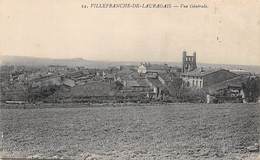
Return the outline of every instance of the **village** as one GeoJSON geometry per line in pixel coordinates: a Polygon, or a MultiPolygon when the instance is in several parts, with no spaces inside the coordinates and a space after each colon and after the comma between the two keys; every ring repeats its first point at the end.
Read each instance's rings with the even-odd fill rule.
{"type": "Polygon", "coordinates": [[[176,66],[170,66],[167,64],[154,64],[147,62],[140,63],[139,65],[125,65],[110,67],[103,69],[98,68],[94,69],[83,66],[70,67],[61,65],[51,65],[43,67],[35,67],[8,65],[1,66],[1,101],[7,103],[33,103],[40,102],[63,103],[75,102],[82,103],[121,103],[128,102],[141,103],[164,102],[174,103],[175,102],[208,103],[226,103],[224,102],[238,103],[259,102],[260,78],[253,73],[243,70],[229,70],[221,68],[201,67],[197,67],[197,58],[196,52],[189,54],[185,51],[182,52],[182,67],[176,66]]]}
{"type": "Polygon", "coordinates": [[[178,159],[182,160],[191,159],[197,160],[216,159],[245,159],[249,157],[255,157],[259,155],[259,80],[259,75],[242,69],[231,69],[202,65],[197,61],[199,56],[196,52],[190,53],[183,51],[181,65],[160,64],[145,62],[135,65],[129,64],[99,68],[84,66],[68,66],[57,64],[41,66],[5,65],[1,66],[1,100],[0,104],[1,112],[1,122],[0,157],[25,157],[29,159],[77,159],[81,160],[106,159],[120,160],[125,159],[178,159]]]}

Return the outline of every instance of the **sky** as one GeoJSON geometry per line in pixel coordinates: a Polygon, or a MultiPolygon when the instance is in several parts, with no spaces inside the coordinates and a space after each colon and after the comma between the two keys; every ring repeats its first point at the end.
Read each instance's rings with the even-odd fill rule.
{"type": "Polygon", "coordinates": [[[82,58],[90,60],[129,61],[169,61],[180,62],[182,59],[182,52],[185,50],[190,54],[197,51],[197,61],[203,63],[230,64],[255,65],[260,65],[260,0],[203,0],[199,1],[189,0],[113,0],[92,0],[0,0],[0,55],[7,55],[26,56],[56,58],[82,58]],[[170,3],[175,5],[186,4],[205,4],[209,7],[205,9],[182,8],[162,9],[105,9],[81,8],[81,4],[100,3],[170,3]]]}

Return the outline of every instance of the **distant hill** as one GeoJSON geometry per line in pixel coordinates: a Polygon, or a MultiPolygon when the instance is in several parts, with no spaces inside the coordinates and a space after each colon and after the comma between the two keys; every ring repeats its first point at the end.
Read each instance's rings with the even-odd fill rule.
{"type": "MultiPolygon", "coordinates": [[[[102,61],[86,60],[82,58],[65,59],[61,59],[41,58],[36,57],[16,56],[12,56],[4,55],[6,56],[1,56],[0,61],[2,65],[17,65],[34,66],[38,66],[59,65],[65,65],[71,67],[80,66],[84,66],[90,68],[104,68],[113,66],[128,65],[137,65],[141,63],[139,62],[130,62],[106,61],[102,61]]],[[[260,66],[246,65],[241,65],[221,64],[210,64],[200,63],[199,62],[198,67],[214,68],[235,69],[241,69],[246,70],[253,73],[260,74],[260,66]]],[[[167,64],[171,66],[176,66],[181,67],[181,62],[152,62],[150,63],[161,64],[167,64]]]]}
{"type": "Polygon", "coordinates": [[[85,66],[89,68],[103,68],[111,66],[117,66],[125,63],[118,62],[98,61],[96,61],[86,60],[82,58],[64,59],[57,59],[32,57],[18,56],[8,56],[4,55],[6,56],[1,56],[1,64],[4,65],[15,65],[34,66],[39,66],[58,65],[65,65],[70,67],[81,66],[85,66]]]}

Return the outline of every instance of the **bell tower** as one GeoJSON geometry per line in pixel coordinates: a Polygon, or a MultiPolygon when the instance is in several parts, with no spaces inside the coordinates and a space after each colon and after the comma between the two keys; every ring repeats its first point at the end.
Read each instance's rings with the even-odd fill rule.
{"type": "Polygon", "coordinates": [[[182,71],[183,73],[191,71],[196,69],[197,68],[196,61],[196,52],[193,52],[193,56],[187,56],[187,52],[185,51],[183,51],[183,55],[182,66],[182,71]]]}

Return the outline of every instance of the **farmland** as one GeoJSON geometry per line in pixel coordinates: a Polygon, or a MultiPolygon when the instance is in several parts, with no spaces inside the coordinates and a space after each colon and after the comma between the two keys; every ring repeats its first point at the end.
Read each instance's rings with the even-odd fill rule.
{"type": "Polygon", "coordinates": [[[81,107],[70,108],[67,106],[56,108],[20,109],[1,109],[1,129],[3,132],[2,149],[2,156],[11,157],[57,158],[84,159],[174,159],[252,159],[257,156],[257,152],[249,152],[247,147],[252,146],[259,142],[260,122],[260,109],[259,104],[180,104],[129,106],[110,106],[92,107],[81,105],[81,107]]]}

